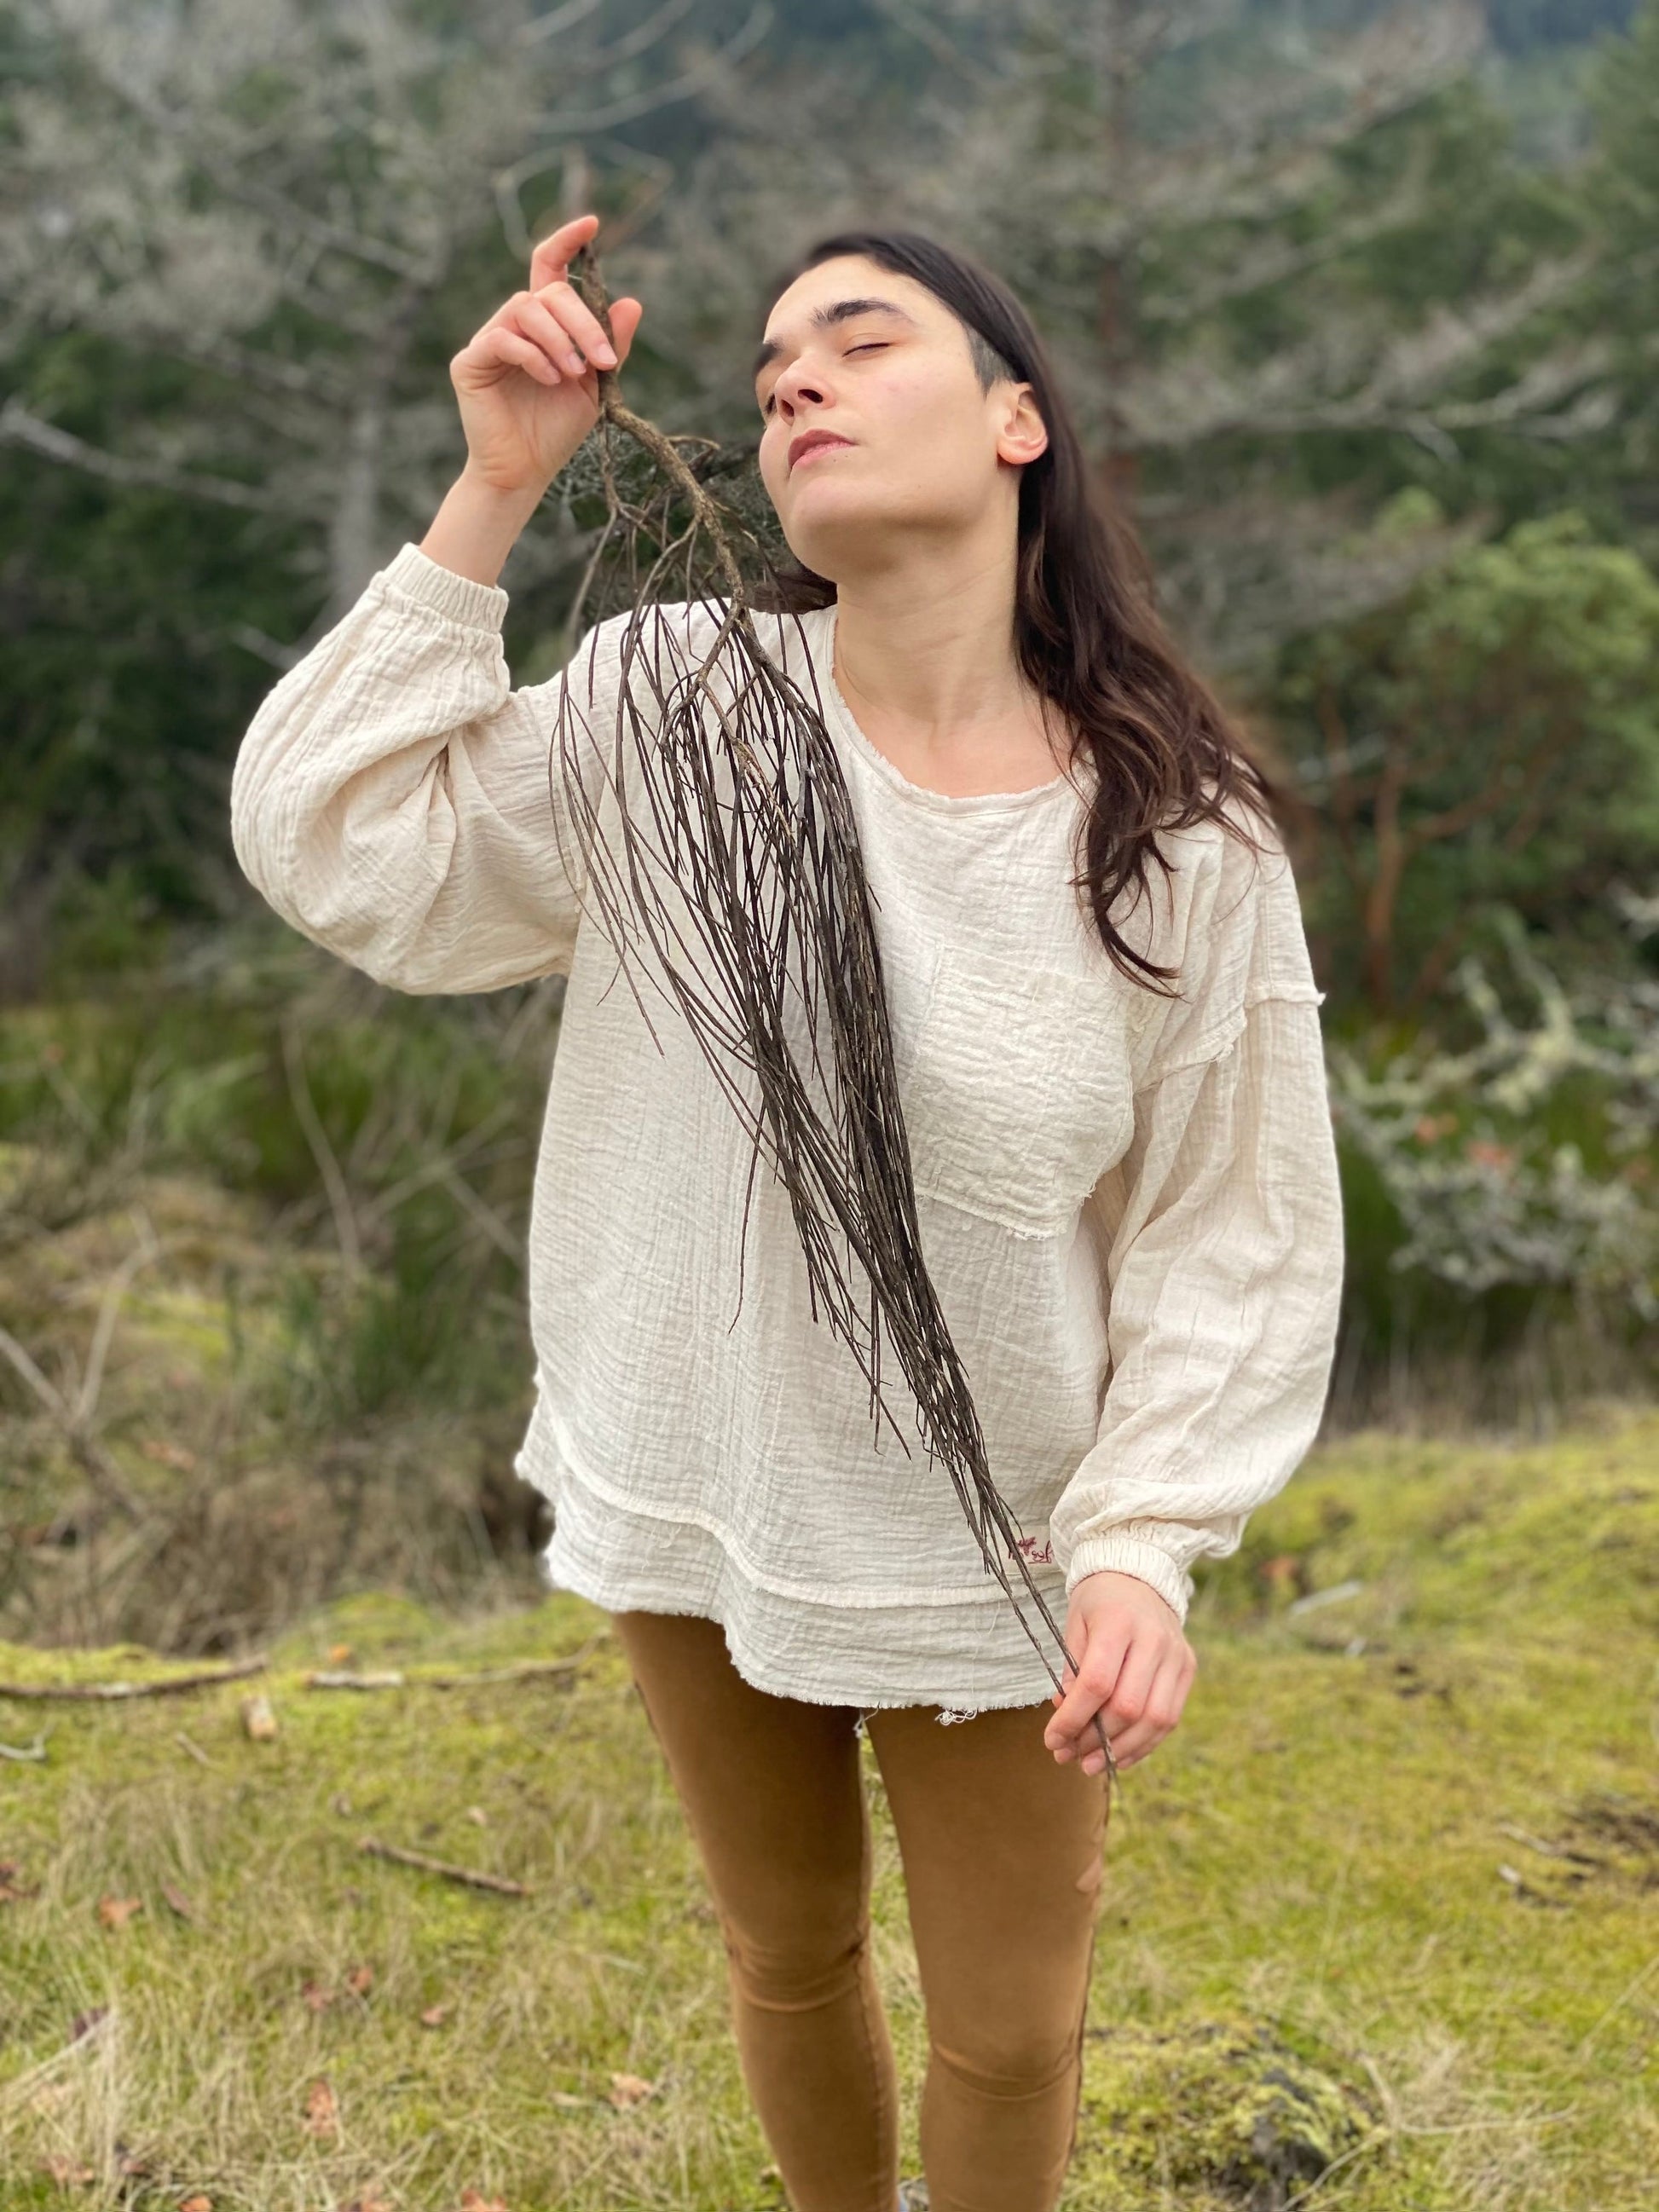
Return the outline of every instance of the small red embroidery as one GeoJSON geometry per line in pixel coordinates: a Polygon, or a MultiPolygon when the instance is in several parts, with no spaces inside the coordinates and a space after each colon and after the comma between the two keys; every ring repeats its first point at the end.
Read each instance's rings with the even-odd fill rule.
{"type": "Polygon", "coordinates": [[[1018,1540],[1015,1549],[1030,1563],[1052,1563],[1053,1556],[1051,1542],[1046,1540],[1037,1548],[1039,1539],[1035,1535],[1027,1535],[1018,1540]]]}

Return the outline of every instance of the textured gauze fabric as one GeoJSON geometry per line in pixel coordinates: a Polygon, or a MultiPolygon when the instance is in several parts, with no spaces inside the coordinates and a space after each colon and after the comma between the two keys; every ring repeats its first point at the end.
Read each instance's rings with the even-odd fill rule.
{"type": "MultiPolygon", "coordinates": [[[[568,979],[541,1137],[526,1251],[536,1400],[515,1467],[555,1507],[545,1577],[604,1607],[702,1613],[720,1621],[741,1674],[769,1692],[864,1708],[936,1703],[953,1715],[1049,1698],[1046,1664],[980,1553],[942,1460],[928,1461],[913,1394],[884,1344],[882,1388],[897,1428],[872,1418],[868,1383],[848,1347],[814,1314],[788,1198],[671,1001],[630,988],[593,911],[551,756],[556,707],[569,684],[596,738],[580,757],[584,790],[611,808],[623,615],[594,624],[557,677],[514,690],[501,645],[507,592],[463,577],[408,542],[267,696],[239,745],[230,795],[232,842],[246,877],[292,927],[386,986],[416,994],[486,992],[558,972],[568,979]]],[[[1173,872],[1114,919],[1139,951],[1179,969],[1177,999],[1164,1000],[1115,967],[1071,882],[1082,798],[1065,777],[1015,793],[950,796],[911,784],[861,732],[833,683],[835,610],[757,619],[769,656],[822,704],[851,795],[875,917],[925,1255],[1026,1560],[1059,1622],[1081,1577],[1108,1569],[1141,1577],[1185,1620],[1196,1560],[1236,1551],[1250,1511],[1285,1484],[1316,1434],[1328,1382],[1343,1268],[1340,1203],[1316,986],[1289,858],[1261,813],[1245,816],[1267,858],[1212,823],[1160,836],[1173,872]]],[[[721,610],[704,600],[665,607],[654,632],[659,673],[696,662],[721,610]]]]}

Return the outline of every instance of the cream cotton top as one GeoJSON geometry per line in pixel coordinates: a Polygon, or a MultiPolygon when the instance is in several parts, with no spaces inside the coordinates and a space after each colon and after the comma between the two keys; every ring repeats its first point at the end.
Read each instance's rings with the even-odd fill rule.
{"type": "MultiPolygon", "coordinates": [[[[413,994],[486,992],[557,971],[568,978],[537,1168],[526,1253],[537,1397],[515,1467],[555,1507],[546,1577],[599,1605],[714,1617],[743,1676],[771,1692],[862,1707],[937,1703],[950,1714],[1048,1700],[1045,1663],[984,1561],[941,1459],[930,1463],[896,1355],[883,1344],[882,1389],[908,1446],[871,1412],[869,1385],[848,1347],[809,1310],[807,1273],[787,1195],[674,1007],[647,990],[650,1026],[571,870],[580,866],[549,756],[558,687],[570,682],[603,743],[618,697],[620,616],[593,626],[559,677],[514,690],[501,641],[507,592],[450,571],[409,542],[265,698],[239,746],[229,796],[233,844],[246,875],[290,926],[388,987],[413,994]]],[[[823,708],[848,785],[874,908],[925,1255],[1025,1558],[1058,1622],[1079,1578],[1106,1568],[1142,1577],[1185,1620],[1195,1559],[1235,1552],[1249,1512],[1287,1481],[1317,1431],[1329,1376],[1343,1268],[1340,1205],[1316,988],[1290,862],[1266,817],[1249,815],[1267,860],[1211,823],[1160,837],[1175,873],[1150,866],[1151,897],[1114,918],[1139,951],[1180,968],[1181,1001],[1164,1001],[1114,967],[1068,878],[1082,801],[1065,778],[1015,793],[951,797],[912,785],[864,736],[832,682],[834,606],[797,617],[757,617],[768,652],[823,708]]],[[[666,609],[672,656],[711,637],[718,602],[666,609]]],[[[1060,1657],[1012,1564],[1008,1576],[1049,1661],[1060,1657]]]]}

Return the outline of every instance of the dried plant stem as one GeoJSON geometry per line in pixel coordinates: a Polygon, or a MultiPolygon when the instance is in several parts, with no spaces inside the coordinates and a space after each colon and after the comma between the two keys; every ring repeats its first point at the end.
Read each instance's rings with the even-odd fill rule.
{"type": "Polygon", "coordinates": [[[210,1671],[139,1681],[120,1680],[60,1684],[0,1683],[0,1696],[21,1699],[55,1699],[77,1701],[107,1701],[183,1693],[211,1688],[265,1669],[269,1662],[264,1654],[210,1671]]]}
{"type": "Polygon", "coordinates": [[[608,1629],[590,1638],[574,1653],[558,1659],[514,1662],[501,1667],[461,1673],[410,1674],[399,1668],[362,1672],[343,1670],[309,1670],[301,1678],[307,1689],[364,1691],[398,1688],[443,1690],[542,1678],[571,1679],[579,1673],[591,1653],[611,1637],[608,1629]]]}
{"type": "Polygon", "coordinates": [[[530,1886],[509,1878],[495,1875],[365,1836],[358,1840],[359,1851],[436,1875],[471,1887],[510,1896],[525,1897],[534,1893],[530,1886]]]}

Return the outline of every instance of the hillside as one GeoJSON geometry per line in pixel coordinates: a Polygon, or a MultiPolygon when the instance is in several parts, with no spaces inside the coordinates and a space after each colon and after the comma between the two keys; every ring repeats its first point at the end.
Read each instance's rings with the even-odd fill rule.
{"type": "MultiPolygon", "coordinates": [[[[599,2207],[776,2208],[782,2203],[726,2034],[721,1945],[670,1787],[603,1613],[562,1595],[459,1623],[392,1597],[363,1597],[323,1610],[271,1648],[264,1673],[204,1690],[94,1705],[0,1698],[3,1761],[0,1979],[20,2000],[0,2041],[0,2176],[10,2207],[372,2207],[392,2212],[597,2212],[599,2207]],[[362,1848],[363,1838],[527,1887],[495,1893],[362,1848]],[[400,1687],[307,1689],[315,1668],[402,1670],[400,1687]],[[566,1668],[439,1688],[433,1676],[559,1660],[566,1668]],[[249,1734],[243,1699],[266,1697],[276,1732],[249,1734]]],[[[1442,1445],[1369,1434],[1319,1451],[1200,1590],[1189,1626],[1201,1668],[1182,1726],[1124,1782],[1113,1816],[1079,2154],[1064,2202],[1069,2212],[1227,2212],[1309,2204],[1351,2211],[1636,2212],[1659,2154],[1659,1793],[1654,1767],[1659,1583],[1659,1415],[1609,1413],[1545,1446],[1442,1445]]],[[[908,2172],[924,2033],[894,1838],[867,1748],[876,1810],[878,1951],[906,2083],[908,2172]]],[[[135,1649],[52,1652],[0,1646],[5,1683],[161,1678],[200,1669],[135,1649]]]]}

